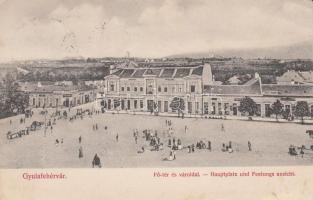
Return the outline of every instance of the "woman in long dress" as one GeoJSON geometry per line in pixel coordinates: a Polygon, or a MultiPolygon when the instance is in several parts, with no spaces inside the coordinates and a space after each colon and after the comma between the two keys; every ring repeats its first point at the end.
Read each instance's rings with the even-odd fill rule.
{"type": "Polygon", "coordinates": [[[93,169],[95,166],[99,166],[97,167],[101,168],[101,163],[100,159],[96,153],[92,162],[93,169]]]}

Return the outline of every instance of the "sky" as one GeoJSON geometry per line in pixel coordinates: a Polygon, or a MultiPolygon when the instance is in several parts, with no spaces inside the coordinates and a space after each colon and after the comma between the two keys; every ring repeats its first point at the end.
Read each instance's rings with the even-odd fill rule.
{"type": "Polygon", "coordinates": [[[130,56],[145,57],[160,57],[183,53],[210,51],[217,49],[256,48],[283,46],[303,42],[313,43],[313,1],[308,0],[163,0],[28,0],[0,0],[0,61],[6,61],[22,59],[28,59],[76,57],[87,57],[126,56],[129,51],[130,56]]]}

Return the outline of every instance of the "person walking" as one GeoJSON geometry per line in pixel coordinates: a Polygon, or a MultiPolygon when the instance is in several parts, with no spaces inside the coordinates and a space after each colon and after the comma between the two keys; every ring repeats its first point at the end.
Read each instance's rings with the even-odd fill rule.
{"type": "Polygon", "coordinates": [[[222,123],[221,127],[221,131],[224,132],[225,130],[224,124],[222,123]]]}
{"type": "Polygon", "coordinates": [[[118,142],[119,136],[117,132],[116,138],[116,142],[118,142]]]}
{"type": "Polygon", "coordinates": [[[211,151],[211,141],[208,141],[208,150],[211,151]]]}
{"type": "Polygon", "coordinates": [[[252,150],[251,143],[252,142],[248,141],[248,148],[250,152],[252,150]]]}
{"type": "Polygon", "coordinates": [[[302,159],[304,155],[304,151],[305,147],[303,144],[301,147],[301,148],[300,152],[302,159]]]}
{"type": "Polygon", "coordinates": [[[81,135],[78,139],[79,141],[80,144],[82,140],[82,139],[81,135]]]}
{"type": "Polygon", "coordinates": [[[79,158],[82,158],[83,156],[83,151],[81,146],[79,149],[79,158]]]}

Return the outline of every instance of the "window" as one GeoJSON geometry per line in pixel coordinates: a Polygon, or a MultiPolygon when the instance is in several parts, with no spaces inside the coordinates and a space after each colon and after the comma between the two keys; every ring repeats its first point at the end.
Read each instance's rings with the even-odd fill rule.
{"type": "Polygon", "coordinates": [[[121,87],[121,91],[124,91],[124,87],[121,87]]]}
{"type": "Polygon", "coordinates": [[[235,102],[233,105],[232,112],[233,110],[233,115],[235,115],[236,117],[237,113],[237,104],[235,102]]]}
{"type": "Polygon", "coordinates": [[[192,113],[192,102],[188,102],[188,113],[192,113]]]}
{"type": "Polygon", "coordinates": [[[154,89],[153,91],[153,85],[148,85],[147,90],[147,94],[153,94],[154,89]]]}
{"type": "Polygon", "coordinates": [[[164,87],[164,92],[167,92],[167,87],[164,87]]]}
{"type": "Polygon", "coordinates": [[[143,106],[143,100],[140,100],[140,107],[142,110],[143,106]]]}
{"type": "Polygon", "coordinates": [[[159,85],[158,90],[158,92],[161,92],[161,87],[159,85]]]}
{"type": "Polygon", "coordinates": [[[33,98],[33,107],[35,104],[35,98],[33,98]]]}
{"type": "Polygon", "coordinates": [[[222,104],[220,103],[218,103],[218,114],[220,115],[224,114],[222,112],[222,104]]]}
{"type": "Polygon", "coordinates": [[[130,91],[130,87],[127,87],[127,91],[130,91]]]}
{"type": "Polygon", "coordinates": [[[195,108],[197,115],[199,112],[199,102],[196,102],[195,106],[196,104],[196,108],[195,108]]]}
{"type": "Polygon", "coordinates": [[[257,107],[256,116],[261,116],[261,104],[257,104],[257,107]]]}
{"type": "Polygon", "coordinates": [[[290,105],[285,105],[285,109],[286,113],[288,113],[289,116],[291,110],[290,108],[290,105]]]}
{"type": "Polygon", "coordinates": [[[143,87],[140,87],[140,92],[144,91],[143,90],[143,87]]]}
{"type": "Polygon", "coordinates": [[[137,87],[134,87],[134,91],[137,92],[137,87]]]}
{"type": "Polygon", "coordinates": [[[129,111],[130,107],[130,100],[127,100],[127,108],[129,111]]]}
{"type": "Polygon", "coordinates": [[[111,84],[110,87],[110,91],[114,91],[114,84],[111,84]]]}
{"type": "Polygon", "coordinates": [[[265,115],[266,117],[270,117],[271,113],[271,108],[270,104],[265,104],[265,115]]]}
{"type": "Polygon", "coordinates": [[[215,115],[216,113],[216,103],[214,102],[212,102],[212,115],[215,115]]]}
{"type": "Polygon", "coordinates": [[[208,102],[204,102],[204,114],[209,114],[209,108],[208,110],[209,105],[208,102]]]}
{"type": "Polygon", "coordinates": [[[134,109],[137,109],[137,100],[134,100],[134,109]]]}
{"type": "Polygon", "coordinates": [[[190,90],[193,94],[195,91],[195,85],[191,85],[190,90]]]}
{"type": "Polygon", "coordinates": [[[108,109],[111,109],[111,99],[108,99],[108,109]]]}
{"type": "Polygon", "coordinates": [[[125,108],[125,100],[123,98],[121,101],[121,109],[124,110],[125,108]]]}
{"type": "Polygon", "coordinates": [[[161,112],[161,108],[162,104],[161,106],[161,101],[158,101],[158,112],[161,112]]]}
{"type": "Polygon", "coordinates": [[[164,112],[168,112],[168,101],[164,101],[164,112]]]}
{"type": "Polygon", "coordinates": [[[224,111],[225,115],[229,115],[229,103],[225,103],[224,106],[224,111]]]}

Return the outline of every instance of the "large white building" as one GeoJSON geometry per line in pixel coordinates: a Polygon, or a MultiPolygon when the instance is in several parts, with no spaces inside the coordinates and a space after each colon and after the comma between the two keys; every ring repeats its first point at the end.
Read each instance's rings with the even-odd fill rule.
{"type": "Polygon", "coordinates": [[[286,84],[262,84],[261,79],[257,73],[251,80],[242,85],[220,85],[215,83],[212,74],[210,64],[205,64],[201,66],[179,67],[152,67],[140,68],[136,67],[132,68],[122,68],[105,77],[105,99],[103,103],[104,107],[109,110],[120,110],[166,112],[177,112],[177,110],[172,110],[170,105],[173,100],[178,98],[183,100],[185,106],[182,112],[186,114],[217,115],[232,115],[239,116],[243,114],[238,111],[240,100],[244,97],[251,97],[257,104],[257,111],[256,115],[262,117],[271,117],[270,108],[273,103],[278,100],[284,105],[284,109],[290,116],[293,115],[297,101],[307,101],[313,112],[313,85],[307,84],[298,85],[286,84]]]}

